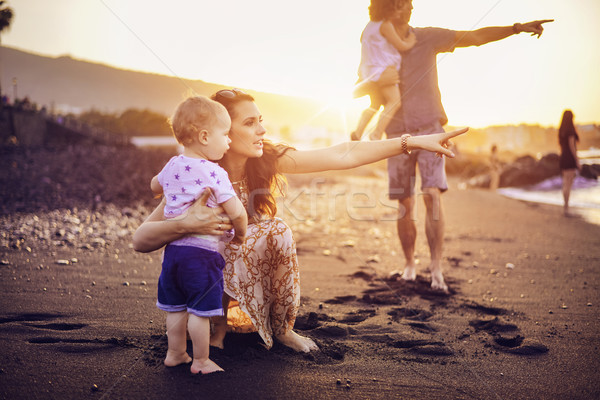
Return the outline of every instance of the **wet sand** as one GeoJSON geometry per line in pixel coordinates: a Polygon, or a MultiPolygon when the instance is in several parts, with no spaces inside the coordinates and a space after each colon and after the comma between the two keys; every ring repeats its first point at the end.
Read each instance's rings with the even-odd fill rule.
{"type": "Polygon", "coordinates": [[[70,222],[64,210],[21,214],[2,215],[3,234],[0,249],[0,334],[2,361],[0,368],[0,397],[8,399],[56,398],[139,399],[159,398],[264,399],[381,399],[402,398],[453,399],[588,399],[600,397],[600,321],[600,228],[577,218],[564,218],[560,207],[525,203],[482,190],[458,190],[456,180],[444,196],[446,225],[444,269],[450,293],[446,295],[430,290],[427,269],[429,258],[423,227],[423,205],[419,200],[417,253],[420,263],[416,283],[388,278],[391,271],[403,268],[392,208],[382,200],[387,186],[384,174],[358,171],[356,176],[332,174],[291,178],[288,196],[279,209],[295,232],[301,269],[302,303],[296,326],[297,332],[315,339],[321,351],[301,355],[276,344],[270,351],[263,348],[257,334],[227,334],[225,350],[211,349],[212,358],[227,371],[209,376],[191,376],[187,365],[168,369],[161,364],[166,350],[163,313],[155,307],[156,283],[160,270],[159,253],[139,254],[130,249],[130,233],[147,212],[145,208],[100,207],[93,211],[82,208],[70,211],[70,222]],[[52,238],[43,240],[45,225],[52,238]],[[66,230],[62,236],[54,232],[61,227],[66,230]],[[32,233],[37,225],[43,232],[32,233]]]}

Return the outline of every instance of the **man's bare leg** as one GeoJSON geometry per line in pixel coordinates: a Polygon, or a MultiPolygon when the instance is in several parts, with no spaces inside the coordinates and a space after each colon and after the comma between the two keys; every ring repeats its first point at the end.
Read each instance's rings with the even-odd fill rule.
{"type": "Polygon", "coordinates": [[[228,308],[231,297],[225,293],[223,293],[222,303],[224,315],[219,317],[212,317],[211,319],[213,323],[213,331],[210,337],[210,345],[222,349],[224,348],[224,338],[226,334],[227,328],[227,318],[228,308]]]}
{"type": "Polygon", "coordinates": [[[417,232],[416,226],[413,217],[413,213],[415,201],[414,196],[412,196],[399,201],[399,211],[397,225],[398,236],[400,240],[406,262],[405,268],[401,279],[412,281],[416,279],[415,247],[417,232]]]}
{"type": "Polygon", "coordinates": [[[424,188],[424,200],[426,208],[426,220],[425,229],[431,256],[431,263],[429,267],[432,281],[431,286],[434,289],[442,290],[446,292],[449,291],[445,283],[442,272],[442,257],[445,223],[441,199],[441,193],[439,189],[435,188],[424,188]]]}

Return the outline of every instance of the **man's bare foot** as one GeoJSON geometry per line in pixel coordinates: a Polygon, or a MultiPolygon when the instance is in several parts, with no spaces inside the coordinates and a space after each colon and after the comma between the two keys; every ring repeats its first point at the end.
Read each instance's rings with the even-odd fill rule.
{"type": "Polygon", "coordinates": [[[185,364],[189,363],[193,360],[192,359],[187,352],[176,354],[168,349],[166,357],[164,361],[164,365],[168,367],[173,367],[181,364],[185,364]]]}
{"type": "Polygon", "coordinates": [[[282,344],[295,350],[295,351],[307,353],[314,350],[318,350],[318,346],[317,346],[312,339],[299,335],[292,330],[288,330],[285,334],[276,336],[276,339],[282,343],[282,344]]]}
{"type": "Polygon", "coordinates": [[[412,281],[416,280],[416,266],[413,262],[413,264],[407,264],[402,275],[402,279],[408,281],[412,281]]]}
{"type": "Polygon", "coordinates": [[[443,273],[442,275],[441,269],[438,265],[438,267],[430,266],[430,270],[432,283],[431,284],[431,288],[436,290],[440,290],[446,293],[448,293],[448,288],[444,280],[443,273]]]}
{"type": "Polygon", "coordinates": [[[194,359],[192,364],[190,370],[192,374],[199,374],[197,373],[207,374],[217,372],[223,372],[224,370],[210,359],[207,359],[203,361],[196,359],[194,359]]]}
{"type": "Polygon", "coordinates": [[[226,333],[227,327],[226,325],[222,326],[218,324],[215,323],[213,326],[213,331],[210,337],[210,343],[209,341],[210,346],[216,347],[222,349],[224,349],[224,340],[226,333]]]}

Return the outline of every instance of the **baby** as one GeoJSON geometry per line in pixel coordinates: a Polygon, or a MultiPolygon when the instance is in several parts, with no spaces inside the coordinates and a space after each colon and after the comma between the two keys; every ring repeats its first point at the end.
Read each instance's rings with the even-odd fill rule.
{"type": "MultiPolygon", "coordinates": [[[[165,248],[161,274],[158,283],[158,308],[167,312],[166,323],[168,339],[168,349],[164,364],[169,367],[192,361],[191,372],[205,374],[224,370],[209,358],[210,317],[223,315],[222,301],[224,260],[217,250],[219,237],[207,235],[195,235],[181,238],[170,243],[165,248]],[[186,351],[186,329],[189,333],[193,347],[193,361],[186,351]]],[[[151,186],[154,193],[164,193],[166,201],[164,214],[167,219],[179,216],[195,201],[206,188],[210,188],[211,194],[207,206],[212,207],[221,206],[231,220],[235,230],[232,242],[244,243],[248,219],[243,206],[235,193],[226,171],[212,161],[219,160],[229,148],[229,134],[231,121],[227,111],[222,105],[203,96],[194,96],[187,99],[178,106],[171,120],[171,127],[178,142],[184,146],[183,153],[170,159],[160,173],[152,179],[151,186]]]]}

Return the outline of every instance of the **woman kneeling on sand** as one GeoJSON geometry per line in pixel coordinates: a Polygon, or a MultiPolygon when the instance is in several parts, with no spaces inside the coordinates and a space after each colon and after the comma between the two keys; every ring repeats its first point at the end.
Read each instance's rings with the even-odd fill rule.
{"type": "MultiPolygon", "coordinates": [[[[217,91],[211,98],[225,106],[231,116],[230,148],[219,163],[227,172],[236,192],[246,207],[249,219],[246,240],[242,245],[232,243],[224,244],[221,251],[226,263],[224,270],[224,317],[213,317],[214,328],[210,344],[222,348],[228,322],[227,315],[229,300],[233,297],[239,304],[241,319],[249,319],[269,349],[273,344],[273,337],[286,346],[300,352],[308,352],[318,348],[311,339],[299,335],[292,330],[300,304],[299,272],[295,243],[290,229],[284,221],[276,217],[277,208],[274,196],[281,187],[283,173],[305,173],[352,168],[377,161],[418,148],[453,157],[452,153],[446,148],[448,139],[466,132],[466,129],[445,133],[413,137],[406,135],[398,138],[380,141],[346,143],[316,150],[300,151],[288,146],[275,144],[266,140],[261,115],[253,97],[237,89],[217,91]]],[[[213,209],[206,208],[204,198],[188,210],[187,214],[177,221],[165,221],[163,216],[164,200],[137,230],[133,237],[134,249],[143,252],[154,251],[174,240],[189,234],[223,234],[231,228],[230,222],[213,209]]],[[[230,319],[229,323],[235,325],[240,322],[230,319]]]]}

